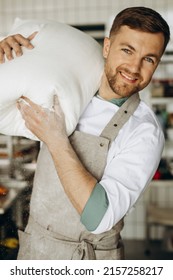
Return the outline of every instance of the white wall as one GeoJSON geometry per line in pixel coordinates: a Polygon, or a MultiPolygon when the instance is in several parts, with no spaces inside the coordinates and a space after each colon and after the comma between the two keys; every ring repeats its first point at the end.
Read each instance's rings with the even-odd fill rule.
{"type": "MultiPolygon", "coordinates": [[[[114,0],[0,0],[0,34],[2,35],[7,33],[10,29],[15,17],[42,19],[43,18],[56,20],[67,23],[72,24],[100,23],[106,23],[110,16],[114,15],[123,9],[129,6],[147,6],[155,9],[159,11],[164,11],[166,18],[168,18],[168,12],[173,11],[173,0],[161,0],[157,1],[153,0],[120,0],[122,1],[114,0]]],[[[169,17],[171,20],[171,15],[169,17]]]]}

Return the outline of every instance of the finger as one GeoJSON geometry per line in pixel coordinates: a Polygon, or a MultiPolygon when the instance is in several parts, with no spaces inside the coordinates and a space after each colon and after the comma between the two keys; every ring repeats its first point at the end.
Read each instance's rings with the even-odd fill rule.
{"type": "Polygon", "coordinates": [[[53,97],[53,108],[56,112],[59,111],[60,105],[58,96],[55,94],[53,97]]]}
{"type": "Polygon", "coordinates": [[[23,118],[25,118],[25,113],[24,106],[21,101],[17,101],[17,107],[19,110],[23,118]]]}
{"type": "Polygon", "coordinates": [[[53,107],[54,111],[56,114],[57,115],[61,118],[65,119],[65,115],[63,110],[62,109],[61,104],[60,104],[58,96],[55,94],[53,97],[53,107]]]}
{"type": "Polygon", "coordinates": [[[30,41],[34,39],[38,32],[39,31],[36,31],[30,35],[27,39],[30,41]]]}
{"type": "Polygon", "coordinates": [[[21,99],[17,101],[17,107],[20,111],[22,115],[23,118],[26,119],[26,117],[33,115],[33,113],[37,113],[29,104],[24,101],[24,100],[21,99]]]}
{"type": "Polygon", "coordinates": [[[37,107],[37,104],[32,101],[30,101],[32,100],[27,97],[22,95],[19,100],[24,101],[25,105],[27,103],[32,107],[34,107],[36,105],[37,107]]]}
{"type": "Polygon", "coordinates": [[[31,130],[31,128],[35,126],[36,127],[38,127],[38,115],[36,115],[35,111],[32,110],[31,107],[25,104],[21,104],[23,103],[21,102],[17,104],[17,106],[20,112],[22,117],[25,122],[26,127],[31,130]]]}
{"type": "Polygon", "coordinates": [[[62,114],[63,116],[63,114],[60,104],[58,96],[55,94],[53,97],[53,108],[55,113],[60,116],[62,114]]]}
{"type": "Polygon", "coordinates": [[[12,48],[14,51],[17,57],[18,55],[18,57],[21,56],[23,54],[21,45],[17,42],[17,41],[13,43],[12,48]]]}
{"type": "Polygon", "coordinates": [[[3,49],[0,48],[0,64],[4,63],[5,62],[4,53],[3,49]]]}
{"type": "Polygon", "coordinates": [[[25,104],[29,107],[32,109],[30,110],[33,110],[38,113],[39,111],[39,113],[43,113],[44,112],[43,108],[39,105],[30,100],[28,97],[24,96],[22,96],[19,100],[19,101],[23,101],[22,104],[24,103],[25,104]]]}
{"type": "Polygon", "coordinates": [[[13,58],[12,49],[10,45],[9,45],[7,41],[3,41],[1,44],[1,48],[3,51],[5,55],[8,60],[12,60],[13,58]]]}

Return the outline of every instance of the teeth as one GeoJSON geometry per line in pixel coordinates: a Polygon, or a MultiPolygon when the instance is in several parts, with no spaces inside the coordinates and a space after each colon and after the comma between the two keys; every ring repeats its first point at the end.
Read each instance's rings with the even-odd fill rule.
{"type": "Polygon", "coordinates": [[[131,81],[134,81],[135,79],[130,77],[125,74],[121,72],[122,76],[123,76],[127,79],[131,81]]]}

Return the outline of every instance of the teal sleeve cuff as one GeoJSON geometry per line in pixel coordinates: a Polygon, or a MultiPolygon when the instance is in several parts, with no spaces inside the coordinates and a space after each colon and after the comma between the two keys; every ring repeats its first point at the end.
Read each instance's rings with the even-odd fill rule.
{"type": "Polygon", "coordinates": [[[106,192],[102,185],[98,183],[97,183],[94,188],[89,199],[88,200],[83,211],[81,215],[81,223],[85,226],[88,231],[93,231],[97,228],[101,221],[108,207],[109,203],[106,192]]]}

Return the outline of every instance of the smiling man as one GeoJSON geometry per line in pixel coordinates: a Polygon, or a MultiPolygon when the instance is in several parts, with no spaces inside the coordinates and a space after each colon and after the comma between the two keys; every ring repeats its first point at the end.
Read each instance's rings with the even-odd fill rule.
{"type": "MultiPolygon", "coordinates": [[[[56,96],[54,102],[54,111],[47,113],[39,106],[27,98],[23,97],[26,102],[17,103],[27,127],[43,142],[38,159],[31,201],[29,222],[24,232],[20,232],[20,242],[19,259],[124,259],[124,253],[120,233],[123,227],[123,218],[135,204],[151,180],[159,164],[164,144],[164,136],[156,117],[152,111],[144,102],[140,100],[138,92],[148,85],[166,47],[170,37],[169,27],[163,18],[156,11],[143,7],[132,7],[124,10],[117,15],[112,26],[109,38],[104,39],[103,54],[105,61],[105,67],[99,91],[93,98],[80,118],[76,129],[72,135],[68,138],[66,131],[64,116],[56,96]]],[[[0,47],[6,55],[11,55],[11,48],[15,47],[14,51],[20,52],[20,45],[28,46],[28,39],[15,35],[0,42],[0,47]]]]}
{"type": "Polygon", "coordinates": [[[105,99],[127,97],[141,90],[146,87],[149,83],[151,79],[153,74],[157,67],[161,57],[163,53],[165,39],[163,33],[160,32],[156,33],[150,33],[144,30],[133,29],[129,26],[123,25],[125,26],[121,26],[117,32],[112,32],[110,38],[105,38],[104,43],[103,55],[106,59],[105,68],[105,72],[103,78],[103,83],[107,83],[105,82],[108,81],[110,89],[110,94],[109,96],[103,92],[105,99]]]}

